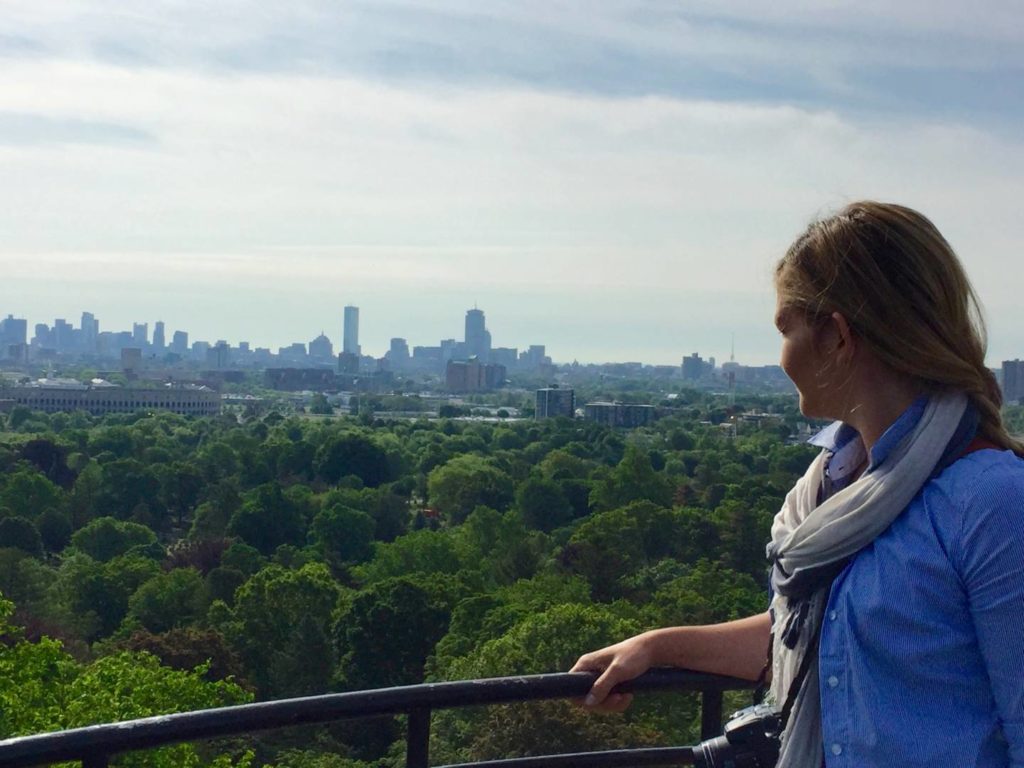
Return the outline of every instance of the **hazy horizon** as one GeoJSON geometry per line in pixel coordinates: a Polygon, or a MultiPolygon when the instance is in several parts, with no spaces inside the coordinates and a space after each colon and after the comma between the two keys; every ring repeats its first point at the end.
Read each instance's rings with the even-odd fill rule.
{"type": "Polygon", "coordinates": [[[496,346],[544,345],[556,361],[675,363],[691,352],[726,360],[734,334],[737,360],[754,365],[778,361],[770,275],[775,261],[812,218],[858,198],[894,199],[930,216],[959,252],[988,313],[991,363],[1024,356],[1024,314],[1017,254],[1024,239],[1024,142],[1018,129],[1024,112],[1024,15],[1011,0],[987,2],[983,13],[959,3],[806,2],[647,2],[567,3],[380,0],[336,4],[313,0],[278,7],[165,0],[135,10],[92,0],[57,0],[7,9],[0,23],[0,124],[1,314],[47,323],[92,311],[105,331],[158,320],[197,339],[277,347],[325,333],[339,346],[344,304],[360,306],[361,345],[381,355],[394,335],[420,346],[462,336],[465,309],[483,308],[496,346]]]}

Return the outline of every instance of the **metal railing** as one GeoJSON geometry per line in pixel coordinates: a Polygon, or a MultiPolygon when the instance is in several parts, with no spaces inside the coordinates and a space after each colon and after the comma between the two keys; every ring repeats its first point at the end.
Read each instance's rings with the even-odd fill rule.
{"type": "MultiPolygon", "coordinates": [[[[438,709],[549,699],[578,698],[586,694],[596,677],[593,673],[563,673],[426,684],[271,701],[158,716],[0,740],[0,766],[12,768],[80,760],[84,768],[107,768],[112,755],[180,743],[291,726],[331,722],[342,719],[386,715],[407,715],[407,768],[428,768],[431,712],[438,709]]],[[[615,689],[620,692],[672,691],[699,691],[702,695],[701,730],[703,739],[719,734],[722,726],[723,691],[753,688],[753,684],[745,680],[680,670],[653,670],[615,689]]],[[[569,766],[627,766],[692,763],[692,751],[688,746],[581,753],[461,764],[460,768],[565,768],[569,766]]]]}

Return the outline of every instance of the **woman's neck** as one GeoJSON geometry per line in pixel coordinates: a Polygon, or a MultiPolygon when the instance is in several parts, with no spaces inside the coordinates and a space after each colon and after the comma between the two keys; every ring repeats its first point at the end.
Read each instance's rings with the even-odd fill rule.
{"type": "Polygon", "coordinates": [[[853,391],[848,401],[852,404],[841,419],[856,430],[860,436],[869,457],[872,449],[882,435],[922,393],[921,388],[916,384],[901,377],[892,376],[866,380],[858,393],[853,391]]]}

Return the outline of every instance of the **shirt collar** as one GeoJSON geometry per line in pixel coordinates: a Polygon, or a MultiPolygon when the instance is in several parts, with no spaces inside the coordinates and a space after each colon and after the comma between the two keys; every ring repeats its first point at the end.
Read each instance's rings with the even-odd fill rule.
{"type": "MultiPolygon", "coordinates": [[[[927,397],[922,395],[916,399],[887,429],[872,448],[869,465],[866,471],[871,471],[885,460],[902,439],[912,431],[922,416],[928,401],[927,397]]],[[[808,443],[825,449],[834,454],[839,453],[852,439],[860,437],[855,429],[841,421],[836,421],[823,429],[809,439],[808,443]]]]}

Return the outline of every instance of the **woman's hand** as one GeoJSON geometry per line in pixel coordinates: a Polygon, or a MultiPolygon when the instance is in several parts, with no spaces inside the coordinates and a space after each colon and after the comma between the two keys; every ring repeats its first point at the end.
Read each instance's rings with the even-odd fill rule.
{"type": "Polygon", "coordinates": [[[617,713],[625,711],[630,705],[633,699],[633,694],[610,693],[618,683],[633,679],[647,671],[652,665],[650,638],[646,633],[629,638],[619,643],[581,656],[570,672],[596,672],[601,673],[583,702],[584,706],[599,712],[617,713]]]}

